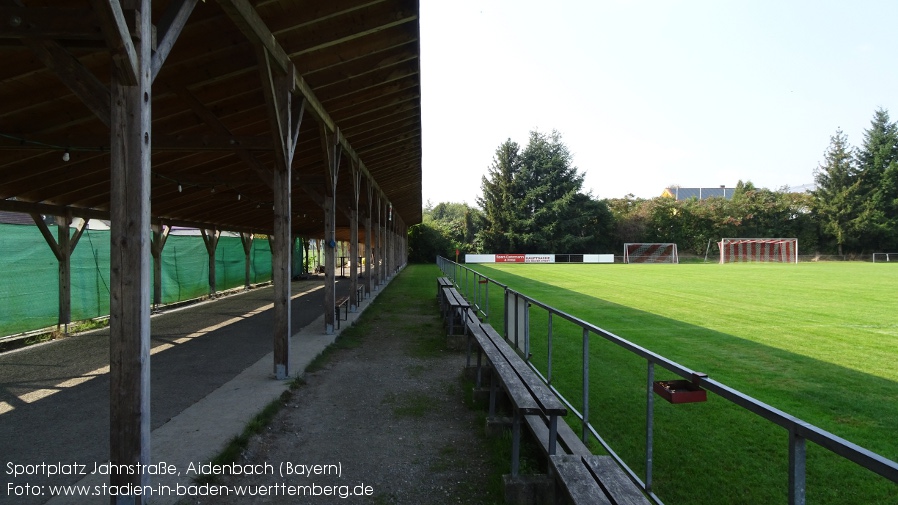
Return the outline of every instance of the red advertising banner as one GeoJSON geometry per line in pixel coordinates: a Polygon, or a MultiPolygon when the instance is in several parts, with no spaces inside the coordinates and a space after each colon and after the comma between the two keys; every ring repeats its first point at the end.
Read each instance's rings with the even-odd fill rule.
{"type": "Polygon", "coordinates": [[[525,254],[495,254],[495,261],[498,263],[525,263],[525,254]]]}

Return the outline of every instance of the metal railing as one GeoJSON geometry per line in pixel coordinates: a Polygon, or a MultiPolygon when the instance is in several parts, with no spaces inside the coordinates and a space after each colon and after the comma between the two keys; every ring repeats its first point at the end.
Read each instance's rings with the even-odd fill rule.
{"type": "Polygon", "coordinates": [[[440,257],[436,262],[446,276],[452,279],[466,297],[474,297],[476,305],[487,321],[489,317],[488,288],[491,283],[504,290],[505,337],[519,349],[530,366],[581,421],[581,438],[586,444],[590,433],[621,466],[635,483],[657,504],[664,504],[652,489],[654,410],[654,395],[655,367],[659,366],[726,400],[731,403],[787,430],[788,434],[788,504],[803,505],[805,501],[806,467],[806,442],[810,441],[831,452],[893,482],[898,483],[898,463],[855,444],[780,410],[620,337],[593,324],[554,308],[483,275],[468,267],[440,257]],[[646,422],[645,445],[645,480],[641,479],[608,444],[589,421],[589,378],[590,335],[596,335],[646,361],[646,422]],[[557,317],[582,329],[582,394],[582,404],[579,410],[559,391],[552,385],[553,339],[553,322],[557,317]],[[548,320],[547,359],[545,377],[530,360],[530,310],[531,306],[546,311],[548,320]]]}

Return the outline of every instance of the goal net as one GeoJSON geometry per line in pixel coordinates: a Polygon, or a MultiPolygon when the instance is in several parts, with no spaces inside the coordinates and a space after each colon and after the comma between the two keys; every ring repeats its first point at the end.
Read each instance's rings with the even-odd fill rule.
{"type": "Polygon", "coordinates": [[[874,253],[872,258],[874,263],[879,262],[898,262],[898,253],[874,253]]]}
{"type": "Polygon", "coordinates": [[[718,243],[720,251],[720,263],[747,262],[767,262],[798,263],[798,247],[796,238],[724,238],[718,243]]]}
{"type": "Polygon", "coordinates": [[[624,263],[678,263],[677,245],[674,243],[626,243],[624,246],[624,263]]]}

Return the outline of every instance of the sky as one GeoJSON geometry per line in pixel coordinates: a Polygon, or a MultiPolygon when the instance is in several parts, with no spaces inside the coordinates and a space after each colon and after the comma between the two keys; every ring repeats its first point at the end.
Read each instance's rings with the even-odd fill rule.
{"type": "Polygon", "coordinates": [[[772,189],[810,184],[832,136],[840,127],[852,145],[859,146],[876,110],[882,107],[898,120],[898,39],[894,34],[898,3],[890,0],[817,1],[751,0],[420,0],[423,173],[423,203],[464,202],[474,206],[497,147],[509,138],[524,147],[531,131],[559,131],[579,171],[585,174],[583,190],[599,198],[618,198],[630,194],[643,198],[659,196],[665,187],[733,187],[741,180],[772,189]]]}

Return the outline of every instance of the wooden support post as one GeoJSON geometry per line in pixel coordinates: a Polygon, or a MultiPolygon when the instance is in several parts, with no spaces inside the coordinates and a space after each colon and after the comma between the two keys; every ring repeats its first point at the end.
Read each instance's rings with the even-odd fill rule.
{"type": "Polygon", "coordinates": [[[365,255],[365,276],[364,281],[366,297],[370,297],[372,290],[372,280],[373,276],[372,261],[373,256],[372,253],[372,222],[370,208],[370,190],[369,192],[369,208],[365,215],[365,220],[364,224],[365,230],[365,245],[364,249],[365,255]]]}
{"type": "Polygon", "coordinates": [[[371,178],[366,178],[367,202],[367,208],[365,225],[366,231],[366,237],[365,241],[366,247],[366,293],[370,297],[376,284],[374,280],[376,277],[376,271],[374,267],[374,242],[375,238],[373,228],[374,183],[371,178]]]}
{"type": "MultiPolygon", "coordinates": [[[[111,189],[110,193],[111,239],[110,283],[110,463],[127,468],[150,463],[150,302],[149,298],[151,133],[151,47],[152,33],[150,0],[136,0],[132,3],[141,13],[135,52],[120,51],[121,47],[131,45],[130,35],[115,21],[121,18],[121,4],[117,2],[94,2],[95,8],[102,8],[101,25],[112,53],[115,69],[110,90],[112,98],[110,167],[111,189]]],[[[118,473],[110,475],[110,485],[122,488],[150,486],[150,473],[118,473]]],[[[111,496],[111,503],[118,504],[140,505],[148,501],[143,495],[135,493],[111,496]]]]}
{"type": "Polygon", "coordinates": [[[240,233],[241,240],[245,256],[245,289],[249,289],[251,284],[251,254],[254,235],[251,233],[240,233]]]}
{"type": "Polygon", "coordinates": [[[291,202],[291,172],[288,167],[286,170],[276,170],[274,174],[274,205],[275,209],[274,232],[274,245],[272,254],[274,298],[274,364],[273,373],[278,380],[287,379],[290,375],[289,357],[290,353],[290,336],[291,322],[290,297],[291,268],[289,251],[291,220],[290,216],[291,202]]]}
{"type": "Polygon", "coordinates": [[[171,228],[169,225],[155,224],[152,225],[153,235],[153,240],[151,250],[154,262],[153,268],[154,282],[153,305],[155,306],[161,304],[162,292],[162,261],[161,257],[163,249],[169,235],[171,228]]]}
{"type": "Polygon", "coordinates": [[[331,196],[325,196],[325,203],[324,207],[325,217],[324,223],[325,227],[324,232],[325,239],[324,250],[325,278],[325,296],[324,307],[325,333],[329,335],[334,333],[335,325],[335,264],[334,217],[333,206],[334,198],[331,196]]]}
{"type": "Polygon", "coordinates": [[[275,138],[276,156],[272,185],[274,200],[274,211],[272,261],[272,279],[274,291],[274,355],[273,372],[278,380],[287,379],[290,375],[291,297],[292,266],[291,262],[292,234],[291,196],[292,192],[292,165],[301,123],[305,109],[305,99],[298,101],[293,100],[292,91],[295,87],[295,70],[291,63],[284,74],[272,61],[272,57],[267,49],[259,48],[258,58],[262,72],[262,86],[268,110],[271,129],[275,138]]]}
{"type": "Polygon", "coordinates": [[[325,301],[324,305],[325,317],[325,334],[333,334],[335,326],[335,276],[335,258],[336,238],[335,234],[336,202],[336,194],[342,151],[342,147],[339,141],[339,131],[329,132],[326,126],[322,124],[320,129],[322,145],[325,154],[327,178],[327,194],[324,199],[325,221],[324,239],[325,243],[325,301]]]}
{"type": "Polygon", "coordinates": [[[216,260],[215,255],[221,231],[213,228],[208,230],[204,228],[201,228],[201,232],[208,256],[208,273],[209,295],[212,296],[216,293],[216,260]]]}
{"type": "Polygon", "coordinates": [[[354,198],[351,203],[350,230],[349,264],[351,265],[350,270],[350,284],[349,307],[352,312],[358,311],[358,301],[357,297],[358,283],[359,245],[358,237],[359,233],[358,226],[359,211],[358,210],[360,193],[362,181],[362,173],[359,168],[359,160],[351,158],[352,179],[354,194],[354,198]]]}
{"type": "Polygon", "coordinates": [[[66,209],[64,215],[55,216],[57,224],[57,238],[54,239],[42,216],[36,213],[31,213],[31,216],[58,262],[58,318],[57,327],[62,326],[64,332],[68,334],[68,325],[71,321],[71,274],[70,259],[79,239],[87,226],[88,220],[84,219],[76,229],[74,236],[70,236],[70,228],[72,221],[72,215],[70,210],[66,209]]]}
{"type": "Polygon", "coordinates": [[[387,212],[388,208],[386,198],[382,198],[380,207],[381,217],[380,222],[379,253],[380,260],[379,265],[379,276],[380,284],[383,285],[387,282],[387,255],[388,251],[387,246],[387,221],[388,217],[387,212]]]}

